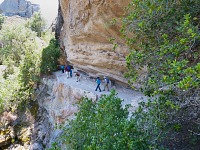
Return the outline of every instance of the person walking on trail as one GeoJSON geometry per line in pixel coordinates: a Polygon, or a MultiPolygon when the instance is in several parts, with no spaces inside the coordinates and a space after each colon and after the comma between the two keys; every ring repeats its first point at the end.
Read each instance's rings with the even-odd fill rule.
{"type": "Polygon", "coordinates": [[[108,77],[104,76],[105,85],[104,86],[104,90],[103,90],[104,92],[106,88],[106,86],[109,92],[109,81],[108,77]]]}
{"type": "Polygon", "coordinates": [[[96,92],[97,90],[98,88],[100,93],[101,92],[100,83],[101,85],[101,80],[98,76],[96,80],[97,86],[95,90],[96,92]]]}
{"type": "Polygon", "coordinates": [[[63,74],[65,71],[65,66],[64,65],[60,65],[62,66],[60,67],[63,74]]]}
{"type": "Polygon", "coordinates": [[[68,64],[65,69],[67,76],[68,79],[70,75],[70,66],[68,64]]]}
{"type": "Polygon", "coordinates": [[[77,70],[77,72],[75,72],[76,82],[80,82],[80,74],[77,70]]]}
{"type": "Polygon", "coordinates": [[[69,65],[70,73],[70,77],[72,77],[72,69],[73,69],[75,68],[71,65],[69,65]]]}

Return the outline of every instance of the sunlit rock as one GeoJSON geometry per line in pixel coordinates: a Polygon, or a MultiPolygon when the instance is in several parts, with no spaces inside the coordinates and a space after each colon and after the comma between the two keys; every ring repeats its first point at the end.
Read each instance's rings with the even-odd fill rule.
{"type": "Polygon", "coordinates": [[[128,50],[123,41],[120,37],[121,36],[119,31],[121,27],[119,23],[121,18],[124,14],[124,9],[128,4],[132,0],[89,0],[91,1],[85,0],[80,1],[70,0],[60,0],[60,11],[62,11],[58,14],[62,16],[58,23],[57,35],[61,42],[61,47],[66,54],[67,61],[71,62],[76,67],[84,71],[92,76],[100,76],[105,75],[111,78],[121,82],[128,83],[124,78],[124,74],[126,71],[126,67],[125,58],[128,52],[128,50]],[[114,51],[113,47],[112,39],[116,39],[113,42],[119,44],[114,51]],[[117,21],[115,24],[115,19],[117,21]]]}

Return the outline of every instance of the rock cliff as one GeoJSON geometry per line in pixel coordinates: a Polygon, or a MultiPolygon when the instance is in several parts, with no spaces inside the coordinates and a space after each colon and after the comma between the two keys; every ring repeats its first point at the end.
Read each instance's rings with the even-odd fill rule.
{"type": "MultiPolygon", "coordinates": [[[[32,149],[38,149],[33,147],[40,145],[44,145],[48,148],[51,147],[52,142],[59,141],[56,140],[63,131],[60,129],[55,127],[66,123],[70,120],[75,118],[75,115],[78,111],[78,104],[82,99],[83,97],[87,97],[95,102],[99,100],[103,93],[107,95],[111,92],[106,91],[98,92],[94,91],[96,86],[94,79],[90,79],[86,76],[82,75],[80,82],[76,82],[76,77],[71,78],[67,78],[66,74],[64,74],[59,71],[54,73],[53,78],[43,78],[42,83],[39,87],[38,91],[40,92],[39,96],[37,97],[39,106],[39,110],[37,118],[37,123],[35,124],[34,135],[32,149]]],[[[142,93],[131,90],[121,86],[119,87],[109,87],[115,89],[118,94],[119,98],[123,99],[122,105],[123,107],[128,104],[132,105],[129,109],[130,112],[132,112],[138,107],[138,103],[147,99],[142,93]]],[[[62,147],[61,149],[67,149],[62,147]]],[[[103,85],[100,86],[103,87],[103,85]]]]}
{"type": "Polygon", "coordinates": [[[33,4],[29,1],[23,0],[4,0],[0,6],[0,12],[1,12],[7,16],[11,16],[18,15],[22,17],[28,17],[28,18],[32,16],[34,12],[36,12],[40,10],[40,9],[39,5],[35,4],[33,4]]]}
{"type": "Polygon", "coordinates": [[[62,19],[57,19],[61,22],[57,22],[58,26],[57,30],[58,32],[56,37],[60,39],[61,47],[66,55],[67,61],[71,63],[76,67],[92,76],[98,76],[105,75],[110,77],[117,81],[125,83],[127,82],[124,78],[124,73],[126,70],[125,56],[127,55],[127,47],[122,43],[125,43],[121,40],[119,31],[120,25],[111,23],[114,18],[120,18],[124,13],[124,7],[126,7],[131,0],[84,0],[80,1],[76,0],[59,0],[60,12],[58,18],[64,18],[62,19]],[[113,44],[109,40],[114,38],[118,46],[114,52],[113,48],[113,44]]]}
{"type": "MultiPolygon", "coordinates": [[[[102,94],[110,94],[106,91],[99,92],[95,90],[96,85],[94,79],[91,79],[87,76],[81,75],[81,82],[76,82],[76,78],[67,78],[66,74],[63,74],[59,71],[55,72],[53,76],[49,76],[41,80],[41,84],[37,87],[35,96],[32,101],[28,103],[26,107],[17,113],[9,112],[4,112],[0,117],[0,148],[12,150],[21,149],[38,150],[42,150],[47,149],[51,147],[53,142],[57,141],[61,147],[61,149],[67,149],[59,142],[58,138],[63,132],[62,128],[56,128],[61,125],[67,123],[67,121],[73,119],[78,111],[78,104],[82,99],[82,97],[87,97],[94,101],[98,101],[102,94]]],[[[130,112],[134,111],[138,106],[138,103],[146,99],[146,97],[139,92],[134,91],[121,86],[119,87],[109,87],[115,89],[118,94],[119,98],[123,99],[122,105],[123,107],[127,104],[132,105],[129,109],[130,112]]],[[[103,88],[103,82],[101,86],[103,88]]]]}

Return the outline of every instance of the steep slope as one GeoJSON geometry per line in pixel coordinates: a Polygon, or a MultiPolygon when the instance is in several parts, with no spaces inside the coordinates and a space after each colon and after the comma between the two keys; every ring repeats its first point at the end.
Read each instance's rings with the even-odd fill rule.
{"type": "MultiPolygon", "coordinates": [[[[76,82],[76,77],[68,78],[66,74],[60,71],[56,71],[58,72],[54,72],[52,77],[43,78],[42,83],[37,90],[39,94],[36,98],[38,100],[40,111],[37,120],[38,121],[35,126],[34,131],[34,135],[33,143],[32,147],[36,147],[39,145],[44,145],[48,148],[52,147],[52,142],[59,141],[58,138],[63,130],[55,127],[65,123],[69,120],[73,119],[75,117],[74,114],[78,112],[78,104],[82,99],[82,97],[88,97],[94,101],[98,101],[101,96],[105,94],[106,95],[110,94],[110,92],[106,91],[99,92],[95,90],[96,84],[94,79],[89,78],[89,76],[81,74],[81,78],[80,82],[76,82]]],[[[132,106],[129,109],[130,112],[134,111],[138,107],[138,103],[142,101],[146,101],[148,98],[141,93],[127,88],[122,86],[113,86],[109,85],[111,89],[115,89],[118,94],[117,96],[122,99],[123,99],[122,106],[129,104],[132,106]]],[[[103,88],[103,82],[100,88],[103,88]]],[[[67,148],[61,147],[62,150],[67,148]]]]}

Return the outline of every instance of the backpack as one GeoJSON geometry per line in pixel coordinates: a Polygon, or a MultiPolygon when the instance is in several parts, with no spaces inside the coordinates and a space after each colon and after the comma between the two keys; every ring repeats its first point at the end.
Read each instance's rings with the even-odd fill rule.
{"type": "Polygon", "coordinates": [[[107,77],[106,79],[106,83],[109,83],[109,79],[107,77]]]}
{"type": "Polygon", "coordinates": [[[69,72],[71,69],[71,68],[68,64],[67,69],[69,72]]]}
{"type": "Polygon", "coordinates": [[[61,67],[62,71],[64,68],[63,64],[61,67]]]}
{"type": "Polygon", "coordinates": [[[69,71],[67,66],[66,68],[65,66],[65,71],[69,71]]]}
{"type": "Polygon", "coordinates": [[[102,83],[101,82],[100,78],[99,80],[98,78],[96,82],[98,83],[96,84],[98,84],[102,83]]]}

